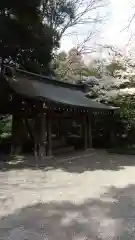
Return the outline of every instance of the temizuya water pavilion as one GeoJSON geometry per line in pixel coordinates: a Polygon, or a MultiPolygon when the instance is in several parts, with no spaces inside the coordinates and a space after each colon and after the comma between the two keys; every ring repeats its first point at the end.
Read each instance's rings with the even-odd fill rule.
{"type": "Polygon", "coordinates": [[[56,147],[65,146],[69,143],[69,136],[73,135],[73,130],[75,125],[79,127],[78,133],[80,141],[80,148],[87,149],[92,148],[92,140],[91,121],[93,113],[98,112],[99,113],[107,112],[112,115],[115,110],[115,108],[96,102],[86,97],[86,94],[82,85],[69,84],[58,81],[42,76],[21,70],[12,68],[5,66],[1,75],[0,102],[0,112],[3,114],[10,114],[13,116],[12,121],[12,140],[13,150],[16,151],[23,145],[27,138],[31,139],[36,153],[46,156],[50,156],[55,153],[53,151],[56,147]]]}

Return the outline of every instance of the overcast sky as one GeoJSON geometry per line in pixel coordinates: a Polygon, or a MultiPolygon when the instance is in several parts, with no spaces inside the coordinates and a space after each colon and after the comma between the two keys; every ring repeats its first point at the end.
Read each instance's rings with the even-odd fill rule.
{"type": "MultiPolygon", "coordinates": [[[[135,20],[132,24],[132,26],[129,31],[121,31],[127,26],[128,22],[128,19],[131,18],[133,13],[135,13],[135,8],[133,8],[133,0],[110,0],[110,3],[108,8],[107,11],[109,11],[108,21],[107,22],[103,28],[100,34],[93,40],[99,43],[115,45],[124,49],[125,51],[125,47],[134,31],[133,25],[135,25],[135,20]]],[[[67,51],[74,46],[76,46],[79,41],[83,41],[81,40],[86,36],[90,29],[90,26],[86,25],[88,26],[76,27],[76,31],[78,32],[78,38],[77,36],[63,37],[61,44],[61,50],[63,50],[67,51]],[[83,36],[79,37],[82,33],[83,36]]],[[[132,43],[133,41],[134,37],[133,39],[132,37],[132,43]]],[[[132,46],[134,45],[133,43],[132,46]]]]}

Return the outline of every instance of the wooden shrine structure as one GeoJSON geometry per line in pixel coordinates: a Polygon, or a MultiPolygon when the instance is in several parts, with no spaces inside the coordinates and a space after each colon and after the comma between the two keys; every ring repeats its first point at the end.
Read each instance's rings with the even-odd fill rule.
{"type": "Polygon", "coordinates": [[[107,112],[113,115],[115,108],[97,102],[86,97],[85,89],[83,85],[70,84],[61,82],[42,76],[18,69],[14,69],[10,67],[5,66],[1,75],[0,102],[0,112],[3,114],[10,114],[13,116],[12,125],[12,139],[13,151],[17,151],[18,146],[21,146],[23,142],[25,142],[27,137],[33,140],[34,148],[36,154],[47,156],[52,156],[52,152],[54,141],[56,145],[58,139],[60,144],[68,139],[69,132],[72,132],[73,125],[80,126],[79,131],[81,142],[81,147],[86,150],[87,149],[92,148],[92,135],[91,124],[92,114],[95,113],[107,112]]]}

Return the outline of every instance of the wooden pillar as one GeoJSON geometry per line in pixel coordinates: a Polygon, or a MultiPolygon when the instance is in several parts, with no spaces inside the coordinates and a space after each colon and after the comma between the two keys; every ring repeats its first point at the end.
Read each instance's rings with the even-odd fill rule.
{"type": "Polygon", "coordinates": [[[22,147],[24,132],[24,122],[21,116],[20,115],[20,110],[22,106],[22,101],[19,97],[14,94],[12,97],[12,106],[14,110],[14,112],[12,116],[12,140],[11,153],[14,154],[18,154],[22,151],[22,147]]]}
{"type": "Polygon", "coordinates": [[[61,127],[60,122],[60,118],[58,117],[56,121],[57,121],[57,131],[56,129],[57,133],[56,132],[57,135],[57,139],[60,139],[60,129],[61,127]]]}
{"type": "Polygon", "coordinates": [[[110,122],[109,127],[108,131],[109,129],[110,141],[110,147],[114,147],[116,143],[115,139],[116,141],[115,136],[115,123],[113,115],[113,112],[112,115],[109,116],[110,122]]]}
{"type": "Polygon", "coordinates": [[[47,115],[47,156],[52,156],[52,117],[50,112],[48,112],[47,115]]]}
{"type": "Polygon", "coordinates": [[[84,150],[87,150],[88,145],[86,144],[88,144],[87,139],[87,117],[85,114],[83,117],[83,127],[82,125],[83,129],[83,146],[84,150]]]}
{"type": "Polygon", "coordinates": [[[35,157],[38,157],[39,155],[40,139],[41,135],[40,137],[40,125],[41,127],[40,117],[38,114],[34,119],[34,153],[35,157]]]}
{"type": "Polygon", "coordinates": [[[11,154],[15,154],[16,150],[16,116],[14,115],[12,115],[12,141],[11,150],[11,154]]]}
{"type": "Polygon", "coordinates": [[[20,154],[22,150],[23,139],[24,129],[24,123],[22,118],[15,114],[12,117],[12,140],[11,153],[14,154],[20,154]]]}
{"type": "Polygon", "coordinates": [[[110,147],[114,147],[115,145],[115,135],[113,126],[111,125],[112,130],[111,128],[110,133],[110,147]]]}
{"type": "Polygon", "coordinates": [[[35,144],[34,148],[35,156],[39,156],[41,157],[46,156],[46,118],[45,120],[46,116],[45,117],[44,113],[41,113],[41,114],[35,117],[34,132],[34,146],[35,144]]]}
{"type": "Polygon", "coordinates": [[[41,136],[40,151],[39,149],[40,153],[40,156],[46,156],[47,151],[46,147],[47,149],[47,141],[46,126],[46,115],[43,113],[41,116],[41,127],[40,132],[41,136]]]}
{"type": "Polygon", "coordinates": [[[88,113],[87,120],[87,129],[88,129],[87,133],[88,139],[87,138],[88,143],[88,147],[89,149],[92,148],[92,129],[91,125],[92,119],[91,121],[91,117],[88,113]]]}

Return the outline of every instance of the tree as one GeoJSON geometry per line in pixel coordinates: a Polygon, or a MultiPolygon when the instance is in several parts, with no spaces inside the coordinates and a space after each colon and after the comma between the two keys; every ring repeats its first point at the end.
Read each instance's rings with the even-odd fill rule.
{"type": "Polygon", "coordinates": [[[107,2],[106,0],[88,0],[90,1],[84,0],[43,0],[41,4],[42,14],[42,16],[45,22],[49,24],[52,28],[57,30],[61,38],[65,32],[70,28],[76,25],[81,24],[90,24],[94,22],[100,22],[103,20],[103,16],[101,16],[100,12],[102,12],[101,9],[106,6],[107,2]]]}
{"type": "Polygon", "coordinates": [[[90,0],[88,4],[86,0],[78,0],[80,1],[72,0],[31,0],[19,2],[12,0],[11,1],[5,0],[0,5],[0,53],[1,61],[5,63],[5,62],[18,64],[25,69],[30,70],[37,72],[47,73],[49,69],[49,65],[48,64],[52,58],[54,49],[59,46],[59,41],[67,29],[78,24],[83,24],[87,21],[91,22],[101,20],[92,12],[96,10],[94,9],[99,9],[104,6],[104,0],[90,0]],[[87,13],[91,12],[91,16],[87,17],[87,13]]]}
{"type": "Polygon", "coordinates": [[[51,59],[53,47],[57,44],[58,40],[56,31],[46,24],[42,22],[41,14],[40,9],[40,0],[30,0],[26,1],[18,2],[14,0],[9,1],[3,1],[0,5],[0,55],[2,63],[13,63],[17,64],[21,67],[25,68],[25,69],[37,72],[41,72],[45,65],[45,70],[49,70],[48,64],[51,59]]]}
{"type": "MultiPolygon", "coordinates": [[[[58,45],[59,40],[57,32],[44,22],[41,15],[41,0],[27,0],[22,1],[12,0],[6,0],[0,2],[0,55],[1,65],[3,68],[3,64],[12,64],[21,68],[23,68],[29,71],[38,73],[49,74],[49,64],[52,58],[53,48],[58,45]]],[[[13,123],[12,134],[16,133],[15,134],[16,142],[19,141],[20,135],[23,135],[23,126],[26,125],[19,115],[15,112],[13,115],[13,123]]]]}
{"type": "Polygon", "coordinates": [[[58,60],[61,61],[65,61],[67,58],[67,53],[63,51],[59,53],[58,56],[58,60]]]}
{"type": "Polygon", "coordinates": [[[55,58],[52,65],[53,65],[54,73],[58,79],[63,81],[64,80],[66,79],[62,77],[64,76],[64,74],[67,70],[67,56],[68,56],[65,52],[61,52],[57,55],[55,55],[55,58]]]}
{"type": "Polygon", "coordinates": [[[106,66],[106,70],[107,69],[109,74],[114,77],[115,77],[115,75],[116,71],[121,70],[126,70],[126,69],[119,61],[113,60],[111,63],[106,66]]]}
{"type": "Polygon", "coordinates": [[[70,21],[72,22],[75,17],[75,4],[74,0],[73,1],[67,0],[43,0],[41,4],[42,14],[43,19],[51,28],[56,29],[59,33],[60,37],[61,37],[65,27],[62,27],[66,25],[68,21],[70,21]],[[59,30],[62,28],[63,28],[63,30],[59,30]]]}
{"type": "MultiPolygon", "coordinates": [[[[89,0],[91,1],[83,0],[42,0],[41,6],[42,14],[43,21],[49,25],[49,26],[57,31],[59,39],[66,35],[72,35],[73,26],[74,27],[78,25],[80,26],[84,24],[89,24],[89,26],[90,30],[89,30],[87,35],[75,48],[77,52],[78,56],[82,56],[82,53],[87,53],[92,51],[93,53],[93,46],[92,48],[88,47],[88,50],[86,47],[87,43],[94,37],[97,32],[97,25],[101,24],[105,18],[106,14],[106,12],[101,10],[108,4],[108,0],[89,0]],[[105,13],[104,17],[103,11],[105,13]]],[[[63,60],[62,63],[62,69],[60,66],[60,72],[57,67],[57,76],[62,76],[64,79],[70,69],[71,71],[71,63],[70,58],[67,64],[63,60]],[[65,67],[67,71],[62,71],[65,67]]],[[[55,57],[56,62],[55,64],[53,60],[53,66],[59,65],[58,64],[57,57],[55,57]]],[[[79,31],[75,34],[79,35],[79,31]]],[[[86,72],[85,69],[84,72],[86,72]]]]}
{"type": "Polygon", "coordinates": [[[79,52],[78,51],[76,48],[73,48],[69,51],[67,61],[68,61],[69,71],[67,71],[67,75],[71,76],[73,75],[77,75],[81,77],[82,71],[83,70],[84,64],[81,53],[79,52]]]}
{"type": "Polygon", "coordinates": [[[82,55],[78,52],[76,48],[72,48],[67,55],[63,52],[59,53],[57,57],[56,58],[56,62],[55,66],[56,66],[55,72],[58,78],[64,80],[70,81],[77,79],[75,80],[80,80],[81,77],[85,71],[86,66],[85,65],[83,61],[82,55]]]}

